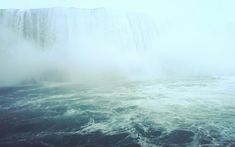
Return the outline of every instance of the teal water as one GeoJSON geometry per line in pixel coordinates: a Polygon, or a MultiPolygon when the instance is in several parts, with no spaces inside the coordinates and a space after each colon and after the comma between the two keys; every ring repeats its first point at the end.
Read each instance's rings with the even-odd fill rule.
{"type": "Polygon", "coordinates": [[[66,83],[46,83],[27,86],[3,87],[0,88],[0,146],[8,147],[21,146],[64,147],[87,146],[147,146],[172,146],[176,147],[191,146],[235,146],[235,77],[188,77],[168,78],[170,77],[151,80],[133,81],[122,81],[95,85],[66,83]]]}

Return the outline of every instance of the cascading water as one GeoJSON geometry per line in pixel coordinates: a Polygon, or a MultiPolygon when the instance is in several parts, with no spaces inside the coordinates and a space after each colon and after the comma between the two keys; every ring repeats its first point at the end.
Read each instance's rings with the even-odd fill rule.
{"type": "Polygon", "coordinates": [[[202,40],[183,40],[193,36],[182,37],[185,32],[178,31],[171,28],[164,27],[177,34],[164,34],[160,23],[151,17],[143,14],[117,11],[106,9],[47,8],[45,9],[32,9],[24,10],[12,9],[0,10],[0,123],[0,146],[49,147],[54,146],[59,147],[92,146],[96,147],[115,146],[131,147],[148,146],[159,147],[172,146],[176,147],[197,146],[234,146],[235,142],[235,104],[234,97],[235,81],[233,76],[234,70],[233,58],[234,52],[213,44],[201,36],[202,40]]]}
{"type": "Polygon", "coordinates": [[[1,42],[8,42],[0,45],[0,48],[5,54],[0,65],[4,68],[5,62],[8,63],[8,70],[3,70],[0,80],[3,83],[18,83],[27,79],[41,79],[38,81],[52,79],[54,78],[49,76],[57,74],[56,79],[79,80],[86,78],[89,79],[98,75],[102,75],[114,77],[126,77],[130,78],[137,77],[154,77],[164,75],[184,75],[194,76],[217,75],[233,75],[235,72],[233,62],[234,51],[222,46],[219,42],[214,44],[206,40],[209,38],[216,40],[220,39],[212,36],[202,37],[194,43],[188,43],[191,36],[181,37],[186,32],[180,32],[168,35],[162,31],[162,26],[155,19],[150,16],[138,13],[124,12],[116,11],[102,8],[92,9],[60,8],[49,8],[45,9],[30,9],[26,10],[10,9],[0,11],[0,19],[1,31],[0,36],[1,42]],[[9,72],[16,72],[23,76],[6,78],[10,76],[9,72]],[[28,69],[36,67],[40,70],[35,73],[28,69]],[[185,41],[180,40],[177,38],[184,38],[185,41]],[[16,79],[8,81],[5,79],[16,79]],[[27,68],[24,67],[27,61],[27,68]],[[22,67],[18,70],[17,66],[22,67]],[[26,73],[33,73],[27,75],[26,73]]]}
{"type": "MultiPolygon", "coordinates": [[[[77,74],[77,70],[83,71],[90,70],[103,71],[108,70],[114,72],[123,71],[125,72],[133,67],[143,67],[140,63],[137,58],[144,58],[144,52],[151,49],[156,40],[157,29],[153,21],[144,15],[135,13],[119,12],[112,11],[101,8],[97,9],[86,9],[64,8],[52,8],[50,9],[13,10],[1,10],[0,13],[1,26],[10,31],[15,38],[10,40],[23,40],[31,45],[29,52],[34,52],[34,50],[42,50],[50,52],[54,52],[51,58],[58,60],[63,60],[63,67],[66,66],[67,70],[77,74]],[[61,57],[61,59],[55,59],[61,57]],[[66,62],[70,62],[67,65],[66,62]]],[[[1,49],[9,51],[9,46],[6,48],[1,45],[1,49]]],[[[37,60],[45,60],[45,58],[37,60]]],[[[62,61],[54,61],[58,63],[62,61]]],[[[23,49],[20,51],[24,52],[23,49]]]]}
{"type": "Polygon", "coordinates": [[[42,9],[20,10],[1,10],[1,23],[6,26],[10,29],[14,31],[19,37],[23,37],[28,40],[33,41],[39,45],[44,47],[52,46],[56,44],[77,45],[86,38],[93,42],[90,44],[97,42],[96,40],[91,40],[88,38],[95,39],[99,39],[99,41],[104,41],[114,45],[119,48],[124,50],[125,49],[141,50],[147,48],[151,41],[153,41],[156,31],[154,24],[148,19],[143,15],[132,13],[117,13],[107,10],[103,8],[95,9],[86,9],[64,8],[53,8],[51,9],[42,9]]]}

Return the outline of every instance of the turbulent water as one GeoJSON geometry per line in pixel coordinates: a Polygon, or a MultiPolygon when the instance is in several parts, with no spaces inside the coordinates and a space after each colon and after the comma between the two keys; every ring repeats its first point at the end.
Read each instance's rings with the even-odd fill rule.
{"type": "Polygon", "coordinates": [[[5,147],[10,146],[62,146],[66,147],[81,146],[166,146],[227,146],[235,146],[235,105],[234,96],[235,80],[231,77],[193,77],[189,78],[164,78],[147,81],[121,81],[111,84],[106,84],[97,86],[73,84],[48,84],[31,86],[13,87],[0,88],[0,145],[5,147]]]}
{"type": "Polygon", "coordinates": [[[119,12],[103,9],[47,8],[49,9],[36,9],[20,10],[14,9],[0,10],[0,118],[0,146],[7,147],[92,147],[117,146],[136,147],[140,146],[147,147],[180,147],[193,146],[210,147],[215,146],[222,147],[226,146],[230,147],[235,146],[235,101],[234,55],[233,51],[228,52],[219,46],[207,44],[207,40],[198,41],[193,40],[180,42],[181,34],[172,37],[168,34],[157,34],[160,29],[172,31],[171,25],[162,28],[158,28],[155,21],[142,14],[126,12],[119,12]],[[196,46],[190,44],[195,41],[196,46]]]}

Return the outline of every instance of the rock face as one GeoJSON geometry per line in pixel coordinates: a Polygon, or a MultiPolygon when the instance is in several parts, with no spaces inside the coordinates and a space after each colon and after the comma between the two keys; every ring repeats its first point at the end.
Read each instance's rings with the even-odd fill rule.
{"type": "Polygon", "coordinates": [[[95,42],[99,42],[99,45],[103,43],[109,44],[116,47],[124,49],[143,49],[148,48],[155,38],[156,33],[156,29],[153,21],[152,21],[145,16],[141,14],[122,12],[118,12],[101,8],[97,9],[87,9],[65,8],[47,8],[45,9],[36,9],[22,10],[14,9],[0,10],[0,23],[8,28],[18,35],[18,37],[22,37],[26,39],[34,42],[42,47],[52,46],[56,46],[58,47],[66,45],[66,47],[76,45],[80,47],[84,47],[85,42],[96,45],[95,42]]]}

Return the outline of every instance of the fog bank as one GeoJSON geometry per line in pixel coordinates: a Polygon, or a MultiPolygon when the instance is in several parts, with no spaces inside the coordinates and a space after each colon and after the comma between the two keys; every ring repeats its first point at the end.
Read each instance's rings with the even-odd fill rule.
{"type": "MultiPolygon", "coordinates": [[[[28,9],[24,10],[10,9],[6,9],[0,10],[0,67],[1,71],[0,76],[0,81],[1,85],[11,85],[16,83],[38,81],[68,81],[111,80],[121,78],[150,78],[164,76],[202,76],[233,75],[235,72],[234,51],[232,42],[233,34],[230,32],[235,30],[233,24],[227,25],[231,27],[225,28],[223,26],[218,30],[208,29],[206,23],[203,27],[203,22],[199,23],[202,27],[192,27],[192,23],[187,23],[186,20],[181,23],[177,20],[172,19],[166,24],[167,18],[163,19],[155,15],[151,15],[131,12],[117,11],[102,8],[98,9],[55,8],[49,8],[45,9],[28,9]]],[[[214,28],[218,28],[218,24],[215,24],[214,28]]]]}

